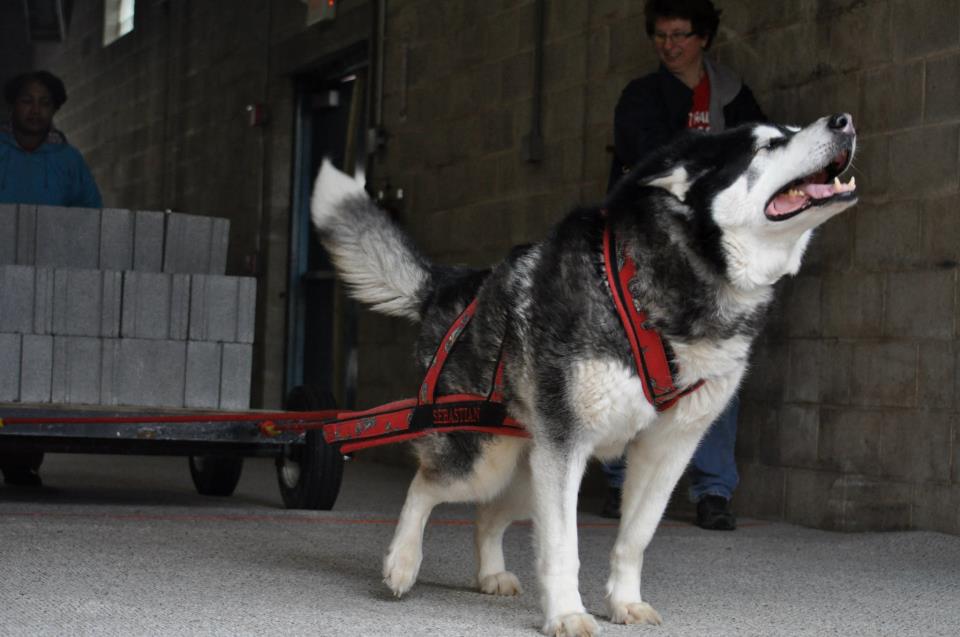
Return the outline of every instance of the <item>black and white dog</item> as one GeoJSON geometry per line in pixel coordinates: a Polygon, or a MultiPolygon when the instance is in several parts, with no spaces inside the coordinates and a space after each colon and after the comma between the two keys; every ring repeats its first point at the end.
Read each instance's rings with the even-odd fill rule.
{"type": "Polygon", "coordinates": [[[627,465],[620,528],[612,553],[606,594],[612,623],[661,623],[660,615],[641,598],[641,561],[671,494],[703,434],[734,394],[746,370],[749,353],[778,279],[797,272],[814,228],[857,202],[854,183],[837,179],[852,161],[856,137],[850,114],[819,119],[804,129],[755,124],[712,135],[688,134],[640,164],[622,180],[601,208],[579,208],[561,220],[539,244],[518,248],[490,271],[433,265],[418,253],[407,236],[369,200],[361,184],[325,163],[312,197],[312,218],[326,249],[355,297],[382,312],[421,322],[416,358],[425,369],[449,325],[475,296],[479,299],[477,314],[448,358],[438,393],[487,393],[503,343],[507,412],[526,427],[531,439],[460,432],[427,436],[414,443],[420,461],[383,567],[385,583],[399,597],[413,587],[421,564],[423,528],[433,507],[442,502],[477,502],[478,587],[487,594],[512,595],[521,591],[517,578],[504,567],[502,535],[512,521],[532,514],[546,635],[597,635],[599,625],[584,608],[578,588],[577,493],[589,457],[614,458],[626,451],[627,465]],[[647,401],[604,275],[601,244],[605,222],[613,225],[619,254],[631,256],[637,267],[628,287],[668,346],[679,387],[705,383],[659,414],[647,401]]]}

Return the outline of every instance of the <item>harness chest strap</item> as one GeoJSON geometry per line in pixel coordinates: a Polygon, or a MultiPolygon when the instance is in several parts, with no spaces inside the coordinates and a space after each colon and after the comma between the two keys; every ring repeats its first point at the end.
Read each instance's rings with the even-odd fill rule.
{"type": "Polygon", "coordinates": [[[700,388],[704,384],[703,379],[686,388],[678,388],[675,383],[662,337],[655,329],[646,327],[647,315],[637,307],[637,303],[629,291],[629,283],[636,271],[636,262],[628,256],[624,256],[624,265],[620,267],[616,251],[616,243],[611,223],[608,218],[604,228],[603,245],[605,270],[612,297],[629,343],[636,368],[642,382],[645,397],[658,412],[668,410],[682,397],[700,388]]]}

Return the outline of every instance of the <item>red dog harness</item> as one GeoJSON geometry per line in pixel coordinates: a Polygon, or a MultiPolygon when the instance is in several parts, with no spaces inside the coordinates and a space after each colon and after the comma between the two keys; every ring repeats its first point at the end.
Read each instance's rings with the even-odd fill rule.
{"type": "MultiPolygon", "coordinates": [[[[503,401],[503,384],[504,368],[501,351],[490,392],[485,396],[474,394],[455,394],[436,397],[436,387],[445,362],[477,310],[478,301],[476,297],[456,319],[441,341],[416,398],[397,401],[362,412],[339,412],[335,419],[322,425],[327,444],[337,445],[342,453],[414,439],[433,433],[465,431],[524,437],[530,436],[520,423],[508,416],[503,401]]],[[[645,326],[647,317],[629,291],[629,282],[636,271],[636,263],[626,256],[621,266],[615,252],[616,243],[611,226],[607,221],[603,237],[603,253],[606,276],[618,315],[625,331],[645,396],[658,412],[669,409],[683,396],[701,387],[703,380],[682,390],[676,387],[662,338],[658,332],[645,326]]]]}

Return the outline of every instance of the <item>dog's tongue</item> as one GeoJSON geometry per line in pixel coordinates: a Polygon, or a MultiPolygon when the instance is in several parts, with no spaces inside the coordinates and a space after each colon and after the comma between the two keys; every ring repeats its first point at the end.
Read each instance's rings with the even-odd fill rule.
{"type": "Polygon", "coordinates": [[[773,217],[788,214],[797,210],[803,206],[808,199],[804,194],[797,195],[784,193],[777,196],[769,203],[766,211],[768,216],[773,217]]]}
{"type": "Polygon", "coordinates": [[[767,215],[776,216],[788,214],[797,210],[811,199],[822,199],[831,196],[837,192],[833,184],[804,183],[794,191],[781,194],[774,198],[767,207],[767,215]]]}

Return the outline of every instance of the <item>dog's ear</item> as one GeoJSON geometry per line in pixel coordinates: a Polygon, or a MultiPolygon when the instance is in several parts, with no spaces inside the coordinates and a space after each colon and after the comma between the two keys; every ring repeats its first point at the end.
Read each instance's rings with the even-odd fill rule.
{"type": "Polygon", "coordinates": [[[638,180],[638,185],[644,186],[661,188],[669,192],[680,201],[684,201],[689,188],[693,185],[694,180],[685,167],[681,166],[674,166],[665,171],[651,175],[646,175],[638,180]]]}

